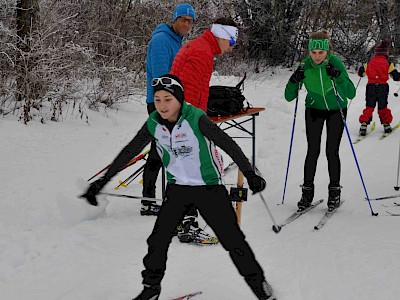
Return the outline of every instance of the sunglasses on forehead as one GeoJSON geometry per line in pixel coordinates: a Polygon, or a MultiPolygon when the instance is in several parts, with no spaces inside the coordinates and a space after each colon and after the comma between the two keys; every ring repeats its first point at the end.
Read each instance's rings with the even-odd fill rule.
{"type": "Polygon", "coordinates": [[[158,85],[160,84],[167,87],[171,87],[171,86],[175,85],[181,88],[183,92],[184,89],[182,85],[177,81],[174,79],[167,77],[161,77],[159,78],[153,78],[151,84],[153,87],[158,85]]]}

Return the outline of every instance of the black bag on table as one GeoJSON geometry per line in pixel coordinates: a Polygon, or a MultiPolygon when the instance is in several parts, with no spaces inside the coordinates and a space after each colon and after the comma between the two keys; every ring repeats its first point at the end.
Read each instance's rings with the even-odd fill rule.
{"type": "Polygon", "coordinates": [[[210,86],[209,91],[209,96],[207,106],[207,116],[227,116],[235,114],[241,112],[241,111],[246,112],[251,106],[243,95],[242,92],[241,86],[243,87],[246,74],[245,74],[242,80],[235,86],[210,86]],[[247,107],[245,107],[245,100],[247,104],[247,107]]]}

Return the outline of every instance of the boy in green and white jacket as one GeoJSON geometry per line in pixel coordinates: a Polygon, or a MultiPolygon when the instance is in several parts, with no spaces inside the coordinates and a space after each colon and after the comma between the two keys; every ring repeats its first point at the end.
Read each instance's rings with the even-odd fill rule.
{"type": "Polygon", "coordinates": [[[269,300],[276,299],[273,295],[272,289],[265,279],[263,270],[257,261],[240,228],[227,191],[222,181],[223,169],[221,158],[215,146],[219,147],[232,157],[248,181],[249,187],[254,193],[262,191],[266,185],[266,181],[255,173],[250,163],[237,144],[222,130],[210,121],[202,110],[184,102],[184,91],[180,79],[173,75],[167,74],[161,77],[153,79],[155,112],[151,113],[147,121],[128,145],[121,151],[102,178],[92,183],[87,192],[83,196],[91,205],[97,205],[96,196],[110,179],[117,174],[120,169],[154,139],[160,156],[166,169],[168,184],[166,190],[166,199],[163,203],[151,234],[147,240],[148,252],[143,261],[145,269],[142,273],[144,289],[135,299],[140,300],[158,299],[161,292],[161,281],[165,274],[168,249],[177,227],[181,222],[189,206],[194,205],[217,236],[222,245],[228,252],[239,272],[244,278],[258,299],[269,300]]]}

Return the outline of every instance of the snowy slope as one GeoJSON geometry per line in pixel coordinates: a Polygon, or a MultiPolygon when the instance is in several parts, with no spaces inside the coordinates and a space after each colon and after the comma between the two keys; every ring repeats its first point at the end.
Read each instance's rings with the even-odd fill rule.
{"type": "MultiPolygon", "coordinates": [[[[89,207],[75,196],[80,193],[83,179],[87,179],[108,164],[134,135],[147,117],[145,106],[135,102],[120,105],[117,111],[89,111],[89,125],[72,114],[62,122],[42,124],[34,120],[27,127],[9,116],[0,118],[0,180],[1,184],[0,211],[0,287],[1,299],[30,299],[51,300],[132,299],[141,289],[142,258],[146,252],[146,240],[154,223],[155,218],[139,216],[140,204],[137,200],[108,197],[109,204],[103,217],[91,220],[81,220],[81,214],[71,215],[67,209],[88,214],[97,213],[97,208],[89,207]]],[[[397,300],[400,295],[399,225],[400,218],[387,216],[380,203],[392,204],[393,200],[371,202],[373,211],[379,213],[379,217],[372,217],[347,136],[344,134],[341,147],[343,196],[346,200],[344,205],[319,233],[312,230],[322,214],[325,203],[276,234],[271,229],[271,220],[257,195],[250,195],[248,202],[243,205],[242,228],[276,292],[279,300],[337,300],[374,299],[397,300]]],[[[253,105],[267,108],[257,119],[257,165],[269,184],[264,194],[276,220],[281,221],[295,209],[300,196],[306,147],[304,123],[304,90],[300,97],[285,203],[281,205],[283,189],[295,103],[287,103],[283,98],[283,91],[291,71],[278,69],[272,74],[261,74],[246,81],[245,94],[253,105]]],[[[170,247],[167,273],[163,282],[162,300],[199,290],[204,293],[193,299],[230,299],[239,300],[255,298],[235,269],[226,252],[219,246],[204,247],[182,244],[175,238],[170,247]]],[[[378,128],[365,140],[354,146],[369,196],[374,197],[395,194],[400,131],[379,142],[382,128],[375,113],[378,128]]],[[[358,117],[364,107],[365,78],[358,87],[356,97],[351,104],[348,115],[348,127],[353,140],[358,132],[358,117]]],[[[323,142],[316,177],[316,199],[327,198],[328,174],[323,142]]],[[[392,95],[399,87],[392,80],[389,104],[394,116],[394,125],[400,118],[399,100],[392,95]]],[[[118,179],[125,179],[137,167],[132,167],[116,176],[114,181],[106,186],[106,191],[113,192],[118,179]]],[[[141,186],[136,179],[133,184],[119,192],[140,196],[141,186]]],[[[213,84],[237,84],[238,78],[215,78],[213,84]]],[[[250,154],[250,141],[241,139],[237,142],[250,154]]],[[[227,177],[227,184],[235,183],[235,173],[227,177]]],[[[351,74],[354,84],[358,82],[357,75],[351,74]]],[[[395,212],[400,212],[400,208],[390,208],[395,212]]]]}

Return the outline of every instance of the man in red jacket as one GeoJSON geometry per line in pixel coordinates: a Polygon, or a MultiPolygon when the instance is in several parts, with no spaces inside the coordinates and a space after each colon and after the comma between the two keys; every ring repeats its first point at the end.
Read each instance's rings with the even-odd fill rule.
{"type": "Polygon", "coordinates": [[[238,35],[238,28],[235,22],[229,18],[220,18],[213,23],[211,29],[205,30],[203,34],[182,47],[176,56],[172,65],[170,72],[180,78],[185,89],[185,101],[207,112],[207,105],[209,93],[209,85],[214,65],[214,56],[221,55],[231,51],[236,43],[238,35]]]}
{"type": "MultiPolygon", "coordinates": [[[[176,55],[171,68],[170,73],[179,77],[183,85],[185,92],[185,101],[207,112],[207,105],[209,93],[209,85],[214,65],[214,56],[223,54],[231,51],[236,43],[238,35],[238,28],[235,22],[229,18],[220,18],[212,24],[211,29],[205,30],[203,34],[182,47],[176,55]]],[[[195,207],[191,206],[187,211],[183,222],[178,232],[178,237],[181,242],[191,242],[190,236],[192,232],[198,232],[202,230],[198,227],[197,218],[198,214],[195,207]]]]}

